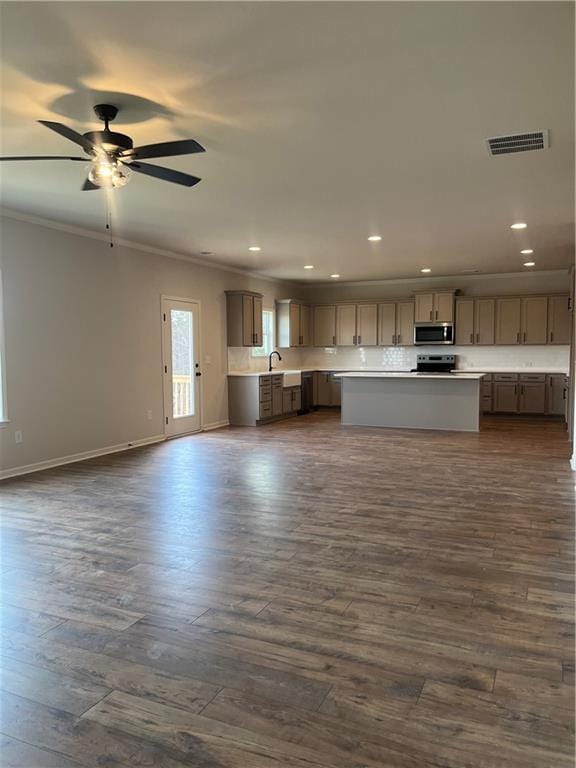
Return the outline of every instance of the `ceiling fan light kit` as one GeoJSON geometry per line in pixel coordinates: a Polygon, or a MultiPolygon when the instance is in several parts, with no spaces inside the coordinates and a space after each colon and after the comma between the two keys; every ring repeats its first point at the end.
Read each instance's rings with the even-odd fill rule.
{"type": "Polygon", "coordinates": [[[132,171],[183,186],[192,187],[202,180],[198,177],[163,167],[140,162],[141,159],[175,156],[200,153],[206,150],[194,139],[158,143],[134,148],[132,137],[110,130],[109,125],[117,116],[118,108],[112,105],[100,104],[93,107],[97,117],[104,122],[104,130],[79,133],[61,123],[41,120],[40,123],[81,147],[86,152],[87,157],[44,156],[2,157],[2,161],[49,160],[57,160],[90,161],[88,177],[81,189],[87,191],[103,188],[119,188],[125,186],[129,181],[132,171]]]}

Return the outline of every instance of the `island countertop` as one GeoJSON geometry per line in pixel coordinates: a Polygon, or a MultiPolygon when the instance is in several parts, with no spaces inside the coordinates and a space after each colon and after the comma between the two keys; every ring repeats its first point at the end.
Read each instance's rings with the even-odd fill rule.
{"type": "Polygon", "coordinates": [[[370,372],[366,371],[358,372],[351,371],[351,372],[338,373],[334,374],[335,378],[382,378],[411,379],[458,380],[480,380],[485,374],[483,373],[461,373],[457,372],[451,373],[431,373],[409,372],[370,372]]]}

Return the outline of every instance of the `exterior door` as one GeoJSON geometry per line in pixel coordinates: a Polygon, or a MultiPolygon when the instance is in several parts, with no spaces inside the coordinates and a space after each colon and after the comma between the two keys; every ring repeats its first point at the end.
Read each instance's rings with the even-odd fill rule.
{"type": "Polygon", "coordinates": [[[165,298],[162,301],[164,401],[165,434],[171,437],[201,430],[200,388],[199,319],[200,310],[199,303],[165,298]]]}

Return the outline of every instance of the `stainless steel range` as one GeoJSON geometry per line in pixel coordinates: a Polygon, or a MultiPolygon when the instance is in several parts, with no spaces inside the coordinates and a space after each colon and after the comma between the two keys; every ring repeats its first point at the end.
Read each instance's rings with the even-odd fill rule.
{"type": "Polygon", "coordinates": [[[421,373],[441,373],[452,372],[456,367],[456,355],[450,354],[419,354],[417,357],[417,367],[411,371],[421,373]]]}

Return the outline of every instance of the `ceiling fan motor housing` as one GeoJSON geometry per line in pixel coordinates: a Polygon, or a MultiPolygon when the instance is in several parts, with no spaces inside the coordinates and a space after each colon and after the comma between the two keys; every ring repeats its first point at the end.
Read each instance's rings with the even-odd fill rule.
{"type": "Polygon", "coordinates": [[[133,148],[133,141],[129,136],[119,133],[106,130],[101,131],[91,131],[82,135],[97,146],[101,146],[105,151],[125,150],[133,148]]]}

